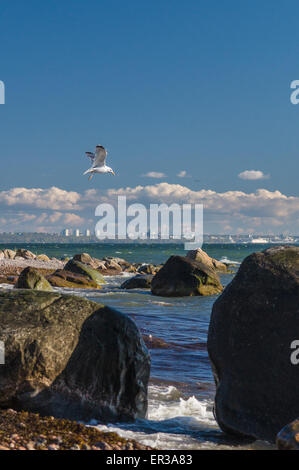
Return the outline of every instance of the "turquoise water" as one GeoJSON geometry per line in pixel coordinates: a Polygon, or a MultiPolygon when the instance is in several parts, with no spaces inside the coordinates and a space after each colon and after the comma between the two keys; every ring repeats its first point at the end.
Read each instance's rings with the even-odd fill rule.
{"type": "MultiPolygon", "coordinates": [[[[68,256],[70,257],[77,253],[87,252],[92,256],[99,258],[107,256],[115,256],[122,257],[131,262],[141,262],[158,264],[166,261],[171,254],[185,255],[183,244],[143,244],[139,243],[133,244],[109,243],[92,243],[88,244],[22,244],[22,248],[25,248],[37,254],[45,253],[49,256],[59,258],[68,256]]],[[[228,244],[207,244],[202,247],[209,255],[217,259],[225,258],[240,262],[251,253],[255,251],[261,251],[272,245],[228,244]]],[[[16,250],[19,246],[15,244],[0,244],[0,249],[8,248],[16,250]]]]}
{"type": "MultiPolygon", "coordinates": [[[[136,424],[99,426],[103,429],[113,429],[123,436],[132,437],[145,444],[164,449],[249,448],[238,442],[233,442],[222,433],[214,420],[212,411],[215,388],[206,347],[207,334],[212,307],[217,296],[203,297],[166,298],[152,296],[148,290],[137,290],[124,291],[119,287],[128,275],[107,277],[107,283],[101,291],[67,290],[63,291],[79,295],[115,308],[128,315],[136,322],[142,334],[160,338],[165,341],[167,347],[160,349],[151,349],[152,364],[149,391],[149,411],[147,420],[139,420],[136,424]]],[[[79,253],[86,252],[95,257],[116,256],[132,261],[159,264],[164,262],[173,254],[186,255],[182,245],[148,244],[106,244],[65,244],[61,245],[33,244],[21,246],[37,254],[44,253],[51,257],[61,258],[79,253]]],[[[255,251],[261,251],[270,245],[235,245],[206,245],[202,248],[211,256],[221,260],[229,260],[235,263],[235,271],[246,256],[255,251]]],[[[222,284],[226,286],[233,278],[234,274],[220,275],[222,284]]],[[[265,443],[256,443],[252,447],[265,448],[265,443]]],[[[0,247],[15,248],[14,244],[0,247]]]]}

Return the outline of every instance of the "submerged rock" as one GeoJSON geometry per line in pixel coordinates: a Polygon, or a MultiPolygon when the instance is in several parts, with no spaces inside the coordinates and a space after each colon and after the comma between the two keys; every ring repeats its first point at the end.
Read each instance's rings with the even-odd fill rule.
{"type": "Polygon", "coordinates": [[[299,366],[291,363],[292,341],[298,340],[299,324],[299,247],[273,247],[263,252],[250,255],[243,262],[236,276],[216,301],[213,307],[210,323],[208,339],[208,350],[216,382],[215,415],[219,426],[225,431],[229,433],[274,441],[277,433],[287,424],[299,416],[299,366]]]}
{"type": "Polygon", "coordinates": [[[46,291],[53,291],[53,288],[43,275],[37,270],[31,267],[26,267],[21,273],[15,285],[15,288],[24,289],[32,289],[46,291]]]}
{"type": "Polygon", "coordinates": [[[187,258],[195,260],[211,268],[221,272],[226,272],[227,270],[227,265],[224,263],[215,259],[210,257],[206,252],[199,248],[195,250],[190,250],[186,255],[187,258]]]}
{"type": "Polygon", "coordinates": [[[150,357],[134,321],[118,311],[78,297],[54,293],[40,292],[32,290],[10,290],[0,292],[0,339],[5,345],[5,365],[0,365],[0,408],[11,408],[30,411],[61,418],[77,419],[87,421],[93,418],[104,421],[132,420],[138,417],[145,417],[147,406],[147,387],[150,369],[150,357]]]}
{"type": "Polygon", "coordinates": [[[153,278],[151,285],[152,294],[159,296],[193,296],[200,295],[204,296],[209,295],[219,294],[223,289],[218,276],[215,270],[194,260],[189,259],[181,256],[171,256],[166,263],[153,278]]]}
{"type": "Polygon", "coordinates": [[[154,276],[150,275],[142,275],[140,274],[128,279],[121,284],[121,288],[124,289],[133,289],[137,288],[146,289],[150,289],[151,287],[151,282],[154,276]]]}

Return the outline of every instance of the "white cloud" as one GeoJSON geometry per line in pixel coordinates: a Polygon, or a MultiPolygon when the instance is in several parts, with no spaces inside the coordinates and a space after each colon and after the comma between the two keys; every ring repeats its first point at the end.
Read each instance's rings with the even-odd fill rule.
{"type": "Polygon", "coordinates": [[[41,209],[64,210],[70,210],[79,209],[80,207],[78,203],[80,199],[80,194],[76,192],[63,190],[56,187],[52,187],[47,189],[35,188],[13,188],[9,190],[0,192],[0,204],[2,203],[8,206],[27,206],[41,209]]]}
{"type": "Polygon", "coordinates": [[[180,171],[177,175],[177,177],[183,178],[187,176],[187,171],[185,170],[180,171]]]}
{"type": "Polygon", "coordinates": [[[151,203],[181,204],[185,203],[201,203],[204,207],[204,216],[205,232],[210,232],[220,233],[231,228],[230,232],[248,232],[255,228],[266,232],[270,229],[280,231],[284,227],[299,234],[299,196],[288,196],[277,190],[273,191],[262,189],[248,193],[241,191],[232,191],[218,192],[206,189],[193,190],[184,185],[162,182],[154,184],[116,189],[101,190],[91,189],[80,194],[66,191],[58,188],[40,189],[13,188],[7,191],[0,191],[0,231],[34,231],[41,226],[49,231],[59,231],[64,227],[85,227],[97,222],[94,212],[96,206],[103,201],[116,205],[118,195],[126,195],[128,204],[136,202],[145,204],[148,208],[151,203]],[[69,206],[72,210],[64,210],[69,206]],[[46,201],[48,195],[51,201],[46,201]],[[57,200],[53,199],[57,194],[57,200]]]}
{"type": "Polygon", "coordinates": [[[155,178],[159,179],[160,178],[166,177],[166,175],[162,172],[157,172],[153,171],[142,175],[144,177],[155,178]]]}
{"type": "Polygon", "coordinates": [[[237,176],[240,178],[246,180],[256,180],[265,179],[269,178],[269,175],[264,174],[262,171],[258,170],[247,170],[242,172],[237,176]]]}

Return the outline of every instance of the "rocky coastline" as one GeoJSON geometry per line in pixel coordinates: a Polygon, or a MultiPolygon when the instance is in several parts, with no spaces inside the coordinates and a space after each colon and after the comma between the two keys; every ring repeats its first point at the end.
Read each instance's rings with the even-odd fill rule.
{"type": "Polygon", "coordinates": [[[3,285],[0,294],[0,339],[6,346],[6,364],[0,367],[0,449],[117,449],[135,449],[148,448],[131,441],[81,425],[77,421],[95,419],[101,422],[126,421],[145,416],[147,408],[147,387],[150,371],[150,356],[147,349],[165,349],[169,345],[159,338],[141,334],[133,321],[122,313],[99,304],[67,294],[69,288],[102,289],[108,276],[127,274],[121,289],[149,289],[153,296],[165,297],[218,295],[214,304],[210,322],[207,347],[216,384],[215,417],[221,429],[228,435],[276,442],[279,449],[297,449],[299,440],[298,422],[299,402],[297,397],[298,373],[292,361],[290,347],[298,329],[299,279],[299,247],[276,246],[259,253],[252,254],[243,261],[231,283],[223,289],[220,276],[230,271],[230,266],[211,258],[201,250],[191,251],[185,256],[172,256],[162,265],[131,263],[118,257],[93,258],[87,253],[76,254],[73,258],[60,260],[42,255],[36,255],[26,250],[0,250],[0,281],[3,285]],[[5,428],[5,421],[9,417],[11,425],[5,428]]]}

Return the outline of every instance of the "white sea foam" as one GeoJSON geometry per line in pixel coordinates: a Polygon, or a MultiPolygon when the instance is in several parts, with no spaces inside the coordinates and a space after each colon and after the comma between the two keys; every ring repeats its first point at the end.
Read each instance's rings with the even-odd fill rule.
{"type": "Polygon", "coordinates": [[[115,432],[123,438],[134,439],[144,445],[147,445],[157,449],[170,450],[213,449],[218,450],[223,449],[237,449],[260,448],[267,449],[272,448],[270,444],[260,442],[256,442],[251,446],[247,444],[233,446],[230,442],[225,440],[224,434],[220,430],[214,418],[212,411],[212,400],[200,400],[193,396],[184,398],[179,390],[173,386],[151,385],[149,388],[149,397],[148,418],[128,424],[122,423],[103,425],[98,425],[94,420],[88,424],[95,426],[99,429],[106,432],[115,432]]]}
{"type": "Polygon", "coordinates": [[[240,264],[242,263],[234,260],[232,260],[228,259],[226,256],[224,256],[219,260],[225,264],[241,265],[240,264]]]}
{"type": "Polygon", "coordinates": [[[160,301],[151,301],[152,304],[167,306],[173,306],[174,304],[168,302],[160,301]]]}
{"type": "MultiPolygon", "coordinates": [[[[151,385],[149,388],[149,400],[148,415],[147,419],[139,420],[132,424],[119,424],[97,425],[98,428],[104,431],[113,431],[126,438],[131,438],[136,440],[143,444],[162,449],[189,449],[202,447],[202,438],[198,439],[196,435],[201,433],[208,427],[212,429],[217,429],[217,425],[214,419],[212,411],[212,402],[208,400],[204,400],[200,401],[193,396],[186,398],[183,397],[181,392],[175,386],[163,386],[151,385]]],[[[92,421],[90,424],[95,425],[92,421]]]]}

